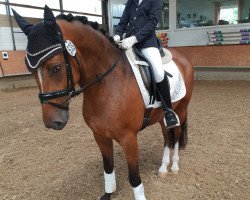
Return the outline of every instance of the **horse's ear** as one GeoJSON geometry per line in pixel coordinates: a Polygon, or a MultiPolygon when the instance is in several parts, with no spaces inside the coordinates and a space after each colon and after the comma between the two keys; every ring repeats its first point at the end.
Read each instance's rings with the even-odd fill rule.
{"type": "Polygon", "coordinates": [[[52,11],[47,5],[45,5],[44,10],[44,19],[45,29],[50,39],[55,37],[56,35],[57,37],[57,29],[58,31],[57,27],[56,20],[52,11]]]}
{"type": "Polygon", "coordinates": [[[14,15],[14,17],[17,23],[21,29],[25,34],[27,36],[29,35],[30,31],[34,26],[34,25],[29,23],[22,17],[13,9],[12,10],[12,11],[14,15]]]}

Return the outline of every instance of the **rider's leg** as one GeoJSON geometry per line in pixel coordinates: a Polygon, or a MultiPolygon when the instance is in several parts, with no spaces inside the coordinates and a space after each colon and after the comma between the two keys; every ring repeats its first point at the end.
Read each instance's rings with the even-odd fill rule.
{"type": "Polygon", "coordinates": [[[141,51],[146,58],[151,62],[153,69],[155,77],[156,83],[163,81],[165,72],[162,65],[162,61],[160,53],[158,49],[154,47],[148,47],[150,48],[145,48],[141,49],[141,51]]]}
{"type": "Polygon", "coordinates": [[[159,50],[157,48],[153,47],[148,47],[150,48],[145,48],[141,49],[141,51],[147,59],[151,62],[155,76],[156,84],[157,88],[159,91],[165,104],[163,107],[166,113],[165,116],[166,121],[167,125],[167,128],[173,128],[180,125],[178,116],[176,114],[172,109],[171,102],[170,89],[167,75],[166,75],[162,65],[162,61],[159,50]]]}

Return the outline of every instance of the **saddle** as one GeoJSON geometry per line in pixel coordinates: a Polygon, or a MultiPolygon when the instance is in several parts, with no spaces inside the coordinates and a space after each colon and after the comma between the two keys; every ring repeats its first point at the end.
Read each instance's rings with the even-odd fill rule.
{"type": "MultiPolygon", "coordinates": [[[[139,70],[144,84],[146,88],[149,93],[150,97],[150,103],[154,104],[155,99],[157,99],[156,87],[156,83],[153,68],[152,70],[152,66],[149,60],[143,55],[141,51],[134,47],[132,50],[132,52],[128,54],[130,58],[133,62],[134,64],[138,65],[139,70]]],[[[161,47],[160,52],[162,59],[162,63],[165,64],[171,61],[172,59],[172,55],[170,51],[166,49],[162,48],[161,47]]],[[[170,74],[168,74],[169,77],[173,76],[170,74]]]]}

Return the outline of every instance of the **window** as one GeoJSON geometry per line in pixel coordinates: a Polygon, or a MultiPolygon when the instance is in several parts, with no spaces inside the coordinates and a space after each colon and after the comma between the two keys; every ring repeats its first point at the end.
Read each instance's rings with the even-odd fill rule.
{"type": "Polygon", "coordinates": [[[44,13],[43,9],[35,9],[20,7],[14,6],[10,6],[11,14],[12,16],[13,14],[11,8],[13,8],[17,13],[23,17],[41,18],[43,18],[43,13],[44,13]]]}
{"type": "Polygon", "coordinates": [[[59,9],[60,8],[59,4],[59,0],[34,0],[36,1],[32,0],[21,0],[23,1],[17,0],[9,0],[9,3],[13,3],[25,5],[34,6],[40,7],[44,7],[45,4],[49,6],[51,8],[59,9]]]}
{"type": "Polygon", "coordinates": [[[245,23],[250,22],[250,0],[202,0],[202,4],[200,0],[177,0],[177,28],[189,28],[207,26],[219,25],[234,24],[245,23]]]}
{"type": "Polygon", "coordinates": [[[6,15],[7,14],[6,11],[6,6],[1,4],[0,5],[0,15],[6,15]]]}
{"type": "Polygon", "coordinates": [[[250,1],[248,0],[239,0],[239,8],[238,6],[239,11],[238,9],[239,14],[238,14],[239,16],[238,23],[250,23],[250,1]]]}
{"type": "MultiPolygon", "coordinates": [[[[114,34],[114,30],[115,31],[118,24],[125,8],[125,6],[126,2],[122,4],[111,4],[111,14],[112,18],[110,19],[111,25],[110,31],[111,35],[114,34]]],[[[169,29],[169,0],[164,0],[163,3],[162,14],[157,27],[158,30],[167,29],[169,29]]]]}
{"type": "Polygon", "coordinates": [[[223,23],[228,24],[236,24],[238,19],[238,6],[236,5],[232,6],[225,6],[220,8],[220,15],[219,24],[222,24],[223,26],[223,23]]]}
{"type": "Polygon", "coordinates": [[[159,21],[159,23],[157,29],[160,30],[165,29],[169,29],[169,0],[164,0],[163,2],[162,15],[159,21]]]}
{"type": "Polygon", "coordinates": [[[201,4],[201,0],[178,0],[177,3],[177,28],[190,28],[197,27],[214,25],[215,23],[215,7],[216,9],[215,3],[211,3],[213,2],[209,0],[203,0],[201,4]]]}
{"type": "MultiPolygon", "coordinates": [[[[86,16],[87,17],[89,21],[98,22],[100,24],[102,24],[102,17],[88,15],[86,14],[83,15],[86,16]]],[[[71,14],[75,16],[77,15],[81,15],[83,14],[76,14],[68,12],[64,12],[63,14],[68,15],[66,14],[71,14]]]]}
{"type": "MultiPolygon", "coordinates": [[[[33,24],[39,23],[43,18],[44,11],[43,8],[45,4],[57,11],[52,11],[56,17],[60,12],[61,7],[60,6],[60,0],[9,0],[8,2],[5,0],[0,0],[0,50],[21,50],[25,49],[27,41],[26,37],[20,29],[14,19],[13,14],[11,8],[15,9],[21,16],[26,18],[27,21],[33,24]],[[9,5],[11,17],[11,22],[7,12],[6,7],[8,8],[9,5]]],[[[91,21],[96,21],[100,24],[102,24],[102,0],[81,1],[77,0],[61,0],[63,5],[62,6],[65,11],[71,12],[75,15],[84,15],[80,13],[85,13],[86,17],[91,21]]]]}
{"type": "MultiPolygon", "coordinates": [[[[88,16],[88,20],[92,21],[96,21],[100,24],[102,24],[102,16],[101,18],[102,12],[102,4],[101,0],[93,0],[86,2],[87,1],[71,0],[63,0],[63,9],[70,12],[71,11],[81,12],[86,13],[98,15],[101,15],[99,16],[95,16],[84,14],[87,18],[88,16]]],[[[66,12],[65,14],[67,14],[66,12]]]]}
{"type": "MultiPolygon", "coordinates": [[[[23,17],[37,18],[41,18],[41,19],[43,18],[44,10],[42,9],[35,9],[20,7],[14,6],[10,6],[11,14],[12,16],[13,14],[11,8],[13,8],[17,13],[23,17]]],[[[53,12],[55,16],[59,14],[61,12],[55,11],[53,11],[53,12]]]]}
{"type": "Polygon", "coordinates": [[[125,8],[125,4],[115,4],[111,5],[111,17],[112,15],[111,22],[111,33],[115,34],[114,33],[115,31],[122,15],[125,8]]]}
{"type": "Polygon", "coordinates": [[[95,14],[100,15],[102,14],[101,4],[101,0],[91,0],[87,1],[73,0],[63,0],[63,9],[67,11],[75,11],[79,12],[95,14]]]}

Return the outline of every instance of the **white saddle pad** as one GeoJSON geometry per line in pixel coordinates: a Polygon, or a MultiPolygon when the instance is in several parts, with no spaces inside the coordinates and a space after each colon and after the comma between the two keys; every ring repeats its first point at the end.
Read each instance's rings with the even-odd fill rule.
{"type": "MultiPolygon", "coordinates": [[[[164,70],[171,74],[174,77],[170,78],[169,76],[171,101],[172,103],[178,101],[183,98],[186,94],[186,88],[181,74],[177,66],[172,59],[170,61],[163,65],[164,70]]],[[[150,104],[150,97],[148,91],[147,91],[142,79],[139,69],[139,66],[134,62],[136,61],[135,56],[132,50],[133,49],[130,49],[125,52],[129,61],[135,76],[142,95],[145,105],[146,108],[152,107],[156,108],[161,106],[161,102],[157,101],[153,104],[150,104]]]]}

